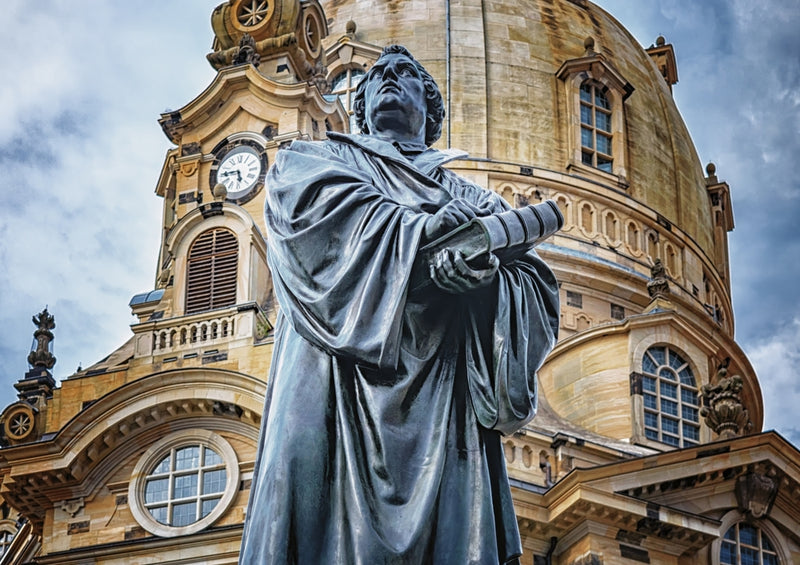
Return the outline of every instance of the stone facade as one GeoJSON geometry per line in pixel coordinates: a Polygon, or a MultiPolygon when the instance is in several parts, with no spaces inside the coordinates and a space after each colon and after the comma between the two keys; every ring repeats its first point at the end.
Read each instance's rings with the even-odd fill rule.
{"type": "Polygon", "coordinates": [[[430,2],[404,1],[269,2],[228,0],[213,12],[214,49],[207,58],[218,73],[210,85],[181,109],[163,114],[158,121],[174,146],[165,159],[155,192],[163,201],[163,231],[155,289],[132,298],[132,336],[124,346],[54,387],[45,345],[32,357],[43,360],[16,384],[21,398],[2,412],[0,540],[4,563],[235,563],[245,516],[271,355],[275,303],[265,256],[263,175],[280,147],[294,139],[323,139],[327,130],[348,131],[351,87],[388,43],[404,43],[436,78],[445,97],[448,117],[438,146],[466,149],[471,156],[449,164],[455,171],[496,192],[516,206],[553,198],[565,214],[565,229],[538,248],[561,283],[561,336],[540,374],[540,412],[530,425],[503,442],[525,550],[521,563],[591,564],[608,563],[719,564],[721,555],[750,548],[767,562],[800,563],[800,453],[774,432],[762,432],[763,408],[757,376],[734,337],[726,235],[734,226],[728,188],[711,165],[704,172],[670,93],[678,77],[673,47],[661,39],[644,51],[615,19],[586,0],[542,0],[430,2]],[[236,155],[249,156],[253,181],[232,183],[224,164],[236,155]]]}

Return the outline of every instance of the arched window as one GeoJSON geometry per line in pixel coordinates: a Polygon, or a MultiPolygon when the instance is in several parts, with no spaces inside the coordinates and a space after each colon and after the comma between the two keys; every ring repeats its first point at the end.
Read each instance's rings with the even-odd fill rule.
{"type": "Polygon", "coordinates": [[[4,525],[0,529],[0,558],[4,555],[11,544],[17,532],[10,526],[4,525]]]}
{"type": "Polygon", "coordinates": [[[350,117],[350,133],[357,133],[357,130],[353,113],[353,101],[356,89],[358,85],[366,73],[362,70],[354,69],[347,69],[335,77],[332,82],[332,90],[329,99],[332,100],[337,96],[350,117]]]}
{"type": "Polygon", "coordinates": [[[645,436],[649,439],[677,447],[686,447],[699,443],[699,402],[696,381],[688,362],[668,346],[659,345],[649,348],[645,353],[642,363],[642,387],[643,395],[645,436]]]}
{"type": "Polygon", "coordinates": [[[581,154],[582,163],[610,173],[613,168],[612,145],[611,107],[609,99],[606,94],[607,88],[599,86],[593,82],[586,81],[580,87],[581,154]]]}
{"type": "Polygon", "coordinates": [[[185,313],[190,314],[230,306],[236,304],[236,288],[238,253],[238,242],[233,233],[224,228],[215,228],[200,235],[191,246],[188,257],[185,313]]]}
{"type": "Polygon", "coordinates": [[[720,565],[778,565],[779,561],[777,551],[761,528],[744,522],[739,522],[730,527],[725,534],[720,547],[720,565]]]}

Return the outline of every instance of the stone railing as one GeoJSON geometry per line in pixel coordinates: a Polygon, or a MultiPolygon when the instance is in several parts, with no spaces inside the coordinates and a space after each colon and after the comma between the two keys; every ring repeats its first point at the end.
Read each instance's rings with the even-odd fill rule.
{"type": "Polygon", "coordinates": [[[134,358],[139,358],[157,355],[169,357],[183,354],[184,359],[189,352],[216,349],[220,346],[244,340],[257,340],[264,339],[272,327],[265,314],[254,301],[222,309],[169,318],[161,318],[140,323],[131,326],[135,336],[134,358]]]}
{"type": "Polygon", "coordinates": [[[235,314],[227,313],[224,316],[199,321],[188,322],[175,326],[155,330],[152,334],[154,354],[162,354],[209,346],[224,341],[228,341],[235,333],[235,314]]]}

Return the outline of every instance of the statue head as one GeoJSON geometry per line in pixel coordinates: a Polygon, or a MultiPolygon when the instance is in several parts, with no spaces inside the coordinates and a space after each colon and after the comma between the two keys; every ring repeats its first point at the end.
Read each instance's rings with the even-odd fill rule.
{"type": "Polygon", "coordinates": [[[424,90],[424,117],[425,124],[424,141],[426,145],[430,146],[441,136],[442,124],[445,115],[444,104],[440,91],[432,76],[425,69],[410,53],[405,47],[398,45],[391,45],[384,48],[380,57],[358,85],[354,99],[353,108],[357,126],[361,132],[367,134],[371,133],[367,117],[369,105],[375,102],[367,99],[367,86],[376,75],[384,69],[387,63],[401,59],[407,59],[414,65],[421,79],[424,90]]]}

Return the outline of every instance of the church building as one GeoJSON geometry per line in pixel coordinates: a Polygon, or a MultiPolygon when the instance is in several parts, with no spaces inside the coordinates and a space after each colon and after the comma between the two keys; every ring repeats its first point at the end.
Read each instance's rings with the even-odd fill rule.
{"type": "Polygon", "coordinates": [[[171,145],[153,190],[163,204],[160,247],[152,288],[132,290],[130,339],[104,358],[55,384],[51,347],[56,321],[46,309],[34,317],[36,343],[28,358],[31,369],[14,384],[19,398],[0,413],[0,565],[237,564],[257,448],[277,310],[266,253],[264,216],[265,174],[279,150],[295,140],[323,140],[329,131],[356,132],[352,103],[356,86],[387,44],[404,44],[437,80],[447,108],[442,137],[434,147],[463,149],[469,153],[446,166],[517,206],[553,199],[565,217],[565,228],[536,248],[560,281],[560,340],[539,373],[539,412],[530,424],[502,441],[524,550],[522,565],[586,565],[644,563],[671,565],[800,564],[800,452],[776,432],[763,430],[764,409],[758,376],[735,339],[727,236],[735,225],[729,187],[711,163],[703,167],[671,94],[679,85],[675,48],[660,36],[646,49],[610,14],[588,0],[407,1],[402,0],[225,0],[212,12],[213,50],[205,56],[217,73],[211,83],[179,109],[156,117],[171,145]]]}

